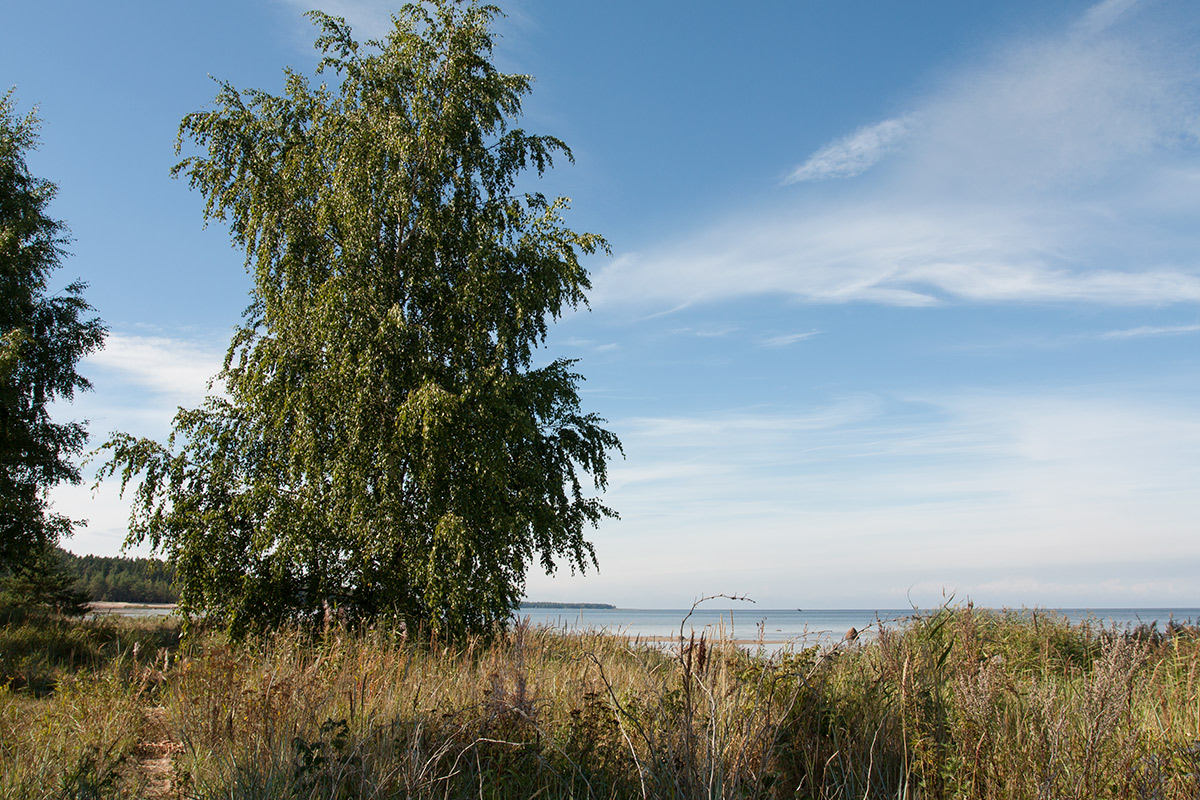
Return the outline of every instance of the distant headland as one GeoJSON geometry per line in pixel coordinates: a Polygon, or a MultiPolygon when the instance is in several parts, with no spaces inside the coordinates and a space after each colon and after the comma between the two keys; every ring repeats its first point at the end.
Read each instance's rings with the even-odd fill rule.
{"type": "Polygon", "coordinates": [[[550,602],[546,601],[522,601],[519,605],[523,608],[562,609],[603,609],[607,610],[616,609],[615,605],[604,603],[550,602]]]}

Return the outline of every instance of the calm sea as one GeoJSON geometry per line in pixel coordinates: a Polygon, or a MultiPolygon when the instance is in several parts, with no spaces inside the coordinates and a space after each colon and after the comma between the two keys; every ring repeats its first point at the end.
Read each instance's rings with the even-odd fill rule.
{"type": "MultiPolygon", "coordinates": [[[[751,642],[761,640],[777,648],[781,643],[814,644],[840,640],[852,626],[870,638],[882,627],[896,627],[913,618],[915,609],[761,609],[753,605],[735,606],[725,604],[699,607],[688,617],[688,609],[630,609],[522,608],[519,613],[533,624],[568,630],[596,629],[633,637],[654,638],[679,636],[681,628],[685,636],[705,632],[710,637],[722,630],[726,637],[751,642]]],[[[1137,608],[1051,609],[1021,610],[1023,614],[1065,618],[1075,625],[1087,621],[1105,628],[1128,629],[1143,624],[1157,623],[1161,631],[1172,618],[1181,623],[1200,620],[1200,608],[1137,608]]]]}
{"type": "MultiPolygon", "coordinates": [[[[897,627],[914,618],[915,609],[762,609],[750,604],[735,606],[727,603],[701,606],[689,615],[688,609],[639,609],[521,608],[517,616],[529,618],[532,624],[570,631],[594,629],[648,640],[679,637],[681,628],[684,636],[705,634],[711,638],[721,632],[729,639],[736,639],[751,644],[761,640],[774,650],[784,645],[825,644],[842,639],[851,626],[869,639],[882,627],[897,627]]],[[[1052,609],[1020,610],[1022,614],[1065,618],[1073,624],[1086,622],[1106,628],[1129,629],[1138,625],[1156,623],[1161,631],[1171,619],[1183,623],[1200,622],[1200,608],[1098,608],[1094,609],[1052,609]]],[[[171,608],[133,606],[99,612],[127,616],[158,616],[171,613],[171,608]]]]}

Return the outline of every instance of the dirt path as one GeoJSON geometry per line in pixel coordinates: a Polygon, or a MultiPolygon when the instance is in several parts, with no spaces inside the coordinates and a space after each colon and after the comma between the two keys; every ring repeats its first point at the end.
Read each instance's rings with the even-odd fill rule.
{"type": "Polygon", "coordinates": [[[178,792],[174,784],[174,771],[172,763],[172,755],[182,749],[182,744],[173,738],[167,719],[167,711],[161,707],[149,707],[144,710],[144,717],[142,739],[135,751],[137,769],[146,781],[143,798],[169,798],[178,796],[178,792]]]}

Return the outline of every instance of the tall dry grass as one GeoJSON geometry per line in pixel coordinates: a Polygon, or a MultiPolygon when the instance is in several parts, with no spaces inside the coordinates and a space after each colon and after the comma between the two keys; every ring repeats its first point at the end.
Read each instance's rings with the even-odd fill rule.
{"type": "Polygon", "coordinates": [[[841,654],[806,687],[792,719],[784,726],[781,772],[800,797],[1005,798],[1200,798],[1200,651],[1195,627],[1172,628],[1169,635],[1111,632],[1092,625],[1072,626],[1059,617],[1033,613],[1000,613],[959,608],[919,617],[902,630],[883,630],[875,642],[841,654]]]}
{"type": "Polygon", "coordinates": [[[163,682],[162,670],[179,641],[179,625],[170,622],[99,619],[83,621],[36,615],[8,620],[0,629],[0,799],[139,797],[145,782],[136,768],[135,753],[144,736],[144,708],[157,702],[163,682]]]}
{"type": "Polygon", "coordinates": [[[884,628],[874,640],[772,653],[696,638],[671,651],[635,645],[616,636],[541,630],[524,625],[489,641],[409,641],[386,629],[282,632],[237,644],[215,634],[198,634],[168,659],[113,663],[63,676],[45,697],[12,688],[0,695],[0,765],[2,796],[17,797],[41,774],[58,797],[137,797],[154,788],[140,769],[137,736],[145,736],[146,709],[158,706],[173,739],[172,792],[188,798],[627,798],[1194,798],[1200,796],[1200,642],[1193,626],[1127,633],[1069,624],[1051,615],[948,608],[913,620],[902,629],[884,628]]]}

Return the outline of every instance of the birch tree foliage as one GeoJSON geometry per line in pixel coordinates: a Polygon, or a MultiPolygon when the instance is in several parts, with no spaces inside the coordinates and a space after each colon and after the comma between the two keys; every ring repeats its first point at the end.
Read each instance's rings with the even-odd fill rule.
{"type": "Polygon", "coordinates": [[[343,20],[315,12],[323,84],[287,69],[281,96],[222,84],[212,110],[190,114],[181,123],[178,148],[193,142],[199,152],[174,167],[206,198],[205,218],[227,224],[254,280],[250,302],[219,376],[227,392],[177,416],[173,435],[166,444],[119,435],[109,442],[108,473],[135,487],[130,539],[163,550],[175,564],[186,612],[204,611],[236,630],[266,626],[334,606],[359,619],[394,613],[411,624],[451,631],[485,630],[505,622],[522,595],[528,567],[584,569],[597,563],[584,531],[614,513],[594,495],[605,487],[607,458],[620,443],[597,416],[582,411],[572,361],[534,364],[552,321],[585,301],[590,285],[579,256],[608,248],[602,237],[566,227],[567,199],[516,191],[523,173],[540,174],[570,152],[563,142],[515,127],[531,78],[500,73],[491,63],[493,7],[441,0],[403,7],[385,40],[359,44],[343,20]]]}

